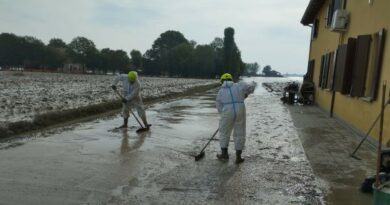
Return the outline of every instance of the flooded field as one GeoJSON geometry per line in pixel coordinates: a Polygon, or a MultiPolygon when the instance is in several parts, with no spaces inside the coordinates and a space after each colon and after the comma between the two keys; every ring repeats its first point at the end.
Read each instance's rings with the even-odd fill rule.
{"type": "MultiPolygon", "coordinates": [[[[108,102],[118,98],[111,89],[111,85],[115,76],[113,75],[87,75],[73,74],[51,73],[27,72],[12,72],[2,71],[0,74],[0,124],[7,122],[13,122],[23,120],[31,120],[35,115],[50,112],[60,111],[108,102]]],[[[144,98],[151,97],[158,97],[173,93],[179,93],[197,86],[215,83],[217,81],[211,80],[193,79],[171,78],[141,77],[140,81],[143,87],[142,93],[144,98]]]]}
{"type": "Polygon", "coordinates": [[[153,126],[151,132],[138,135],[134,131],[138,128],[134,118],[128,123],[132,126],[127,130],[112,130],[123,121],[119,115],[103,118],[58,129],[47,131],[23,138],[1,143],[0,178],[0,197],[5,204],[77,204],[82,203],[99,204],[322,204],[327,188],[327,184],[318,180],[315,176],[306,156],[287,108],[281,105],[278,95],[268,93],[260,86],[264,79],[257,77],[258,86],[254,94],[247,99],[247,142],[243,155],[246,160],[240,167],[234,164],[234,151],[232,139],[229,148],[231,159],[228,163],[219,162],[215,156],[219,151],[219,144],[217,140],[213,141],[207,149],[205,158],[198,162],[194,162],[194,157],[218,127],[218,116],[215,106],[215,90],[167,102],[158,103],[148,108],[147,114],[153,126]]]}

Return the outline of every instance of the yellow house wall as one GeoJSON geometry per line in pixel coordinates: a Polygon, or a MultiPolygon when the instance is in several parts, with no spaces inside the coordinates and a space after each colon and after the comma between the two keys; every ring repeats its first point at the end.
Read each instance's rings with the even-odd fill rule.
{"type": "MultiPolygon", "coordinates": [[[[318,21],[319,19],[318,33],[317,38],[311,42],[311,48],[310,59],[315,59],[315,67],[313,77],[314,82],[317,87],[318,88],[320,72],[321,62],[321,56],[327,53],[335,51],[338,45],[339,39],[339,34],[329,31],[325,28],[326,24],[326,7],[329,3],[327,2],[321,10],[317,16],[318,21]]],[[[331,100],[331,93],[325,90],[317,89],[315,98],[318,105],[326,110],[330,110],[331,100]]]]}
{"type": "MultiPolygon", "coordinates": [[[[347,32],[341,34],[329,31],[325,26],[326,22],[325,20],[327,7],[330,3],[330,0],[326,2],[317,16],[320,22],[319,24],[318,37],[312,41],[311,46],[310,59],[315,59],[314,81],[316,85],[316,103],[325,110],[329,111],[331,104],[331,92],[318,88],[319,78],[320,72],[321,56],[329,52],[335,51],[339,44],[339,42],[346,43],[349,37],[357,37],[358,35],[371,34],[378,32],[384,27],[387,31],[387,36],[385,47],[379,91],[378,96],[376,101],[370,103],[361,99],[355,98],[337,93],[336,94],[334,109],[334,114],[365,134],[373,122],[374,122],[380,111],[381,94],[382,84],[384,80],[388,80],[388,93],[390,89],[390,13],[388,10],[390,7],[390,0],[374,0],[372,5],[369,5],[368,0],[348,0],[346,10],[350,12],[350,24],[347,32]]],[[[383,143],[390,144],[390,105],[386,110],[385,114],[384,133],[384,139],[383,143]]],[[[378,139],[379,131],[379,126],[376,126],[371,135],[374,139],[378,139]]]]}

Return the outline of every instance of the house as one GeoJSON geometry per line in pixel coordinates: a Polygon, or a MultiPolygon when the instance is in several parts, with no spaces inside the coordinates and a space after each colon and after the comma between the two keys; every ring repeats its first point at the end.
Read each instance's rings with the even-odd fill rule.
{"type": "MultiPolygon", "coordinates": [[[[307,74],[306,79],[315,83],[315,103],[322,109],[346,123],[362,134],[366,133],[377,118],[380,112],[382,96],[382,84],[387,80],[387,88],[386,101],[389,97],[390,83],[390,42],[386,40],[388,30],[390,26],[390,0],[310,0],[301,20],[302,24],[312,28],[307,74]]],[[[384,133],[384,144],[390,145],[390,106],[385,110],[384,133]]],[[[378,139],[379,133],[379,122],[370,134],[372,142],[378,139]]]]}
{"type": "Polygon", "coordinates": [[[83,65],[82,64],[74,63],[68,63],[63,66],[63,67],[58,69],[58,72],[67,73],[76,73],[78,74],[85,73],[85,70],[83,65]]]}

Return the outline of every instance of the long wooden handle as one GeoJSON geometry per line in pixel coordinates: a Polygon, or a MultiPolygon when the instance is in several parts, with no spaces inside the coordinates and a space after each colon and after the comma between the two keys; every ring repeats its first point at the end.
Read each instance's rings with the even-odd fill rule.
{"type": "MultiPolygon", "coordinates": [[[[130,112],[134,117],[140,126],[141,128],[145,128],[141,123],[137,117],[136,117],[134,113],[131,109],[129,110],[130,112]]],[[[115,89],[114,92],[123,100],[125,100],[125,98],[120,94],[118,90],[115,89]]]]}
{"type": "Polygon", "coordinates": [[[381,114],[380,123],[379,134],[378,147],[377,160],[376,179],[375,186],[378,187],[379,187],[380,183],[380,178],[379,176],[381,164],[382,159],[381,158],[381,152],[382,142],[383,132],[384,114],[385,106],[386,88],[386,81],[384,81],[383,86],[381,108],[381,114]]]}
{"type": "Polygon", "coordinates": [[[215,137],[219,130],[219,128],[218,128],[210,139],[207,143],[203,148],[201,151],[201,154],[209,144],[211,141],[211,139],[212,141],[214,137],[215,137]]]}

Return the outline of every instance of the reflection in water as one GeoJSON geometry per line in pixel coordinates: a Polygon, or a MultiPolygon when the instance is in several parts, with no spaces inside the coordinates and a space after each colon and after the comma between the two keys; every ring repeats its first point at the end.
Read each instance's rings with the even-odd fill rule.
{"type": "Polygon", "coordinates": [[[123,155],[130,152],[130,151],[135,150],[141,147],[145,140],[145,138],[150,136],[150,132],[143,132],[138,134],[138,136],[135,141],[130,144],[129,143],[129,138],[128,131],[127,129],[123,129],[122,132],[122,140],[120,149],[120,153],[123,155]]]}

